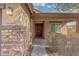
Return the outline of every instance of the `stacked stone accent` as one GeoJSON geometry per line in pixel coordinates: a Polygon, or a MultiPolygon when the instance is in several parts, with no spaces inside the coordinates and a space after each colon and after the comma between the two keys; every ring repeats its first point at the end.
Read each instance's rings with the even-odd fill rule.
{"type": "Polygon", "coordinates": [[[13,15],[10,16],[6,14],[6,10],[4,8],[2,11],[2,17],[3,15],[2,20],[2,26],[13,26],[13,27],[9,29],[5,28],[5,30],[1,30],[1,54],[2,56],[6,55],[11,56],[18,56],[29,55],[28,50],[29,50],[29,46],[31,46],[30,31],[30,19],[29,15],[30,17],[29,12],[27,8],[28,7],[26,7],[22,4],[23,5],[19,4],[6,4],[10,7],[13,8],[13,15]]]}

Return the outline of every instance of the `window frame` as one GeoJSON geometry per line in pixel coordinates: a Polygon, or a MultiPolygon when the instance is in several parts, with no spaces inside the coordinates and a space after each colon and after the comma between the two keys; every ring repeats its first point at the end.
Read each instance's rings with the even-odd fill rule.
{"type": "Polygon", "coordinates": [[[51,31],[57,33],[61,33],[62,29],[61,31],[62,23],[53,23],[51,25],[51,31]],[[56,31],[57,29],[56,30],[56,25],[59,25],[60,24],[60,31],[56,31]],[[53,24],[54,27],[52,27],[53,24]],[[54,29],[53,30],[53,28],[54,28],[54,29]]]}

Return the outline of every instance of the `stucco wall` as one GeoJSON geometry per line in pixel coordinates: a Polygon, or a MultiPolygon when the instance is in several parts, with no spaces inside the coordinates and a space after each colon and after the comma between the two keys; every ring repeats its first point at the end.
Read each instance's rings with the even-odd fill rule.
{"type": "Polygon", "coordinates": [[[15,25],[16,26],[17,25],[21,27],[21,26],[26,28],[25,29],[19,28],[21,29],[11,30],[13,29],[9,30],[4,29],[6,30],[2,30],[2,34],[3,36],[1,40],[4,41],[0,44],[2,44],[1,51],[1,55],[28,55],[28,50],[30,45],[32,44],[30,36],[30,16],[29,12],[27,8],[24,4],[16,4],[18,3],[14,4],[10,3],[12,4],[5,4],[8,6],[12,8],[13,10],[13,15],[11,16],[7,15],[6,12],[6,8],[2,10],[2,17],[3,15],[2,20],[2,25],[6,26],[7,25],[11,25],[9,26],[13,25],[11,26],[15,25]],[[18,41],[17,36],[17,35],[20,37],[18,41]],[[13,33],[17,33],[15,34],[14,35],[14,36],[11,34],[13,33]],[[12,37],[10,41],[9,42],[10,37],[12,37]],[[6,34],[7,33],[7,35],[3,35],[6,34]]]}
{"type": "MultiPolygon", "coordinates": [[[[44,25],[44,34],[43,34],[45,39],[48,40],[52,38],[52,36],[56,33],[53,33],[52,28],[51,30],[53,22],[51,21],[39,21],[41,20],[37,21],[36,21],[32,19],[31,25],[32,23],[31,27],[32,33],[33,38],[35,35],[35,23],[43,23],[44,25]]],[[[61,34],[66,35],[67,35],[67,33],[66,22],[62,22],[61,24],[62,26],[61,30],[61,34]]],[[[42,20],[43,20],[43,19],[42,18],[42,20]]]]}
{"type": "MultiPolygon", "coordinates": [[[[51,28],[52,28],[53,21],[51,24],[50,21],[45,21],[44,24],[44,35],[45,39],[49,39],[49,37],[50,37],[54,34],[51,28]]],[[[62,25],[61,32],[62,34],[66,35],[67,33],[66,23],[64,22],[62,22],[61,25],[62,25]]]]}
{"type": "Polygon", "coordinates": [[[49,39],[48,38],[51,32],[51,27],[49,26],[51,26],[49,22],[50,21],[45,21],[44,24],[44,35],[45,39],[49,39]]]}
{"type": "Polygon", "coordinates": [[[79,20],[77,20],[76,23],[76,32],[79,33],[79,20]]]}
{"type": "Polygon", "coordinates": [[[66,27],[67,22],[62,22],[62,26],[61,31],[62,34],[67,35],[68,34],[67,31],[67,25],[66,27]]]}

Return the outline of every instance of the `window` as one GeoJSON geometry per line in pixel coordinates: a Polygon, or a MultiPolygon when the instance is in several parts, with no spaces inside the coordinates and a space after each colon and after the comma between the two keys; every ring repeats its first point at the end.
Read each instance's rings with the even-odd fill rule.
{"type": "Polygon", "coordinates": [[[61,23],[56,23],[52,24],[52,31],[56,33],[61,33],[61,23]]]}

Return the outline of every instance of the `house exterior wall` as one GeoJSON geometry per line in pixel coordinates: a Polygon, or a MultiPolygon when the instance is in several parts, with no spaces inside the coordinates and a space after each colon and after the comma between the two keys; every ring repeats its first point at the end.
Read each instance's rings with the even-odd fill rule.
{"type": "MultiPolygon", "coordinates": [[[[0,7],[0,27],[2,23],[2,9],[0,7]]],[[[0,32],[0,44],[1,42],[1,30],[0,32]]],[[[0,56],[1,54],[1,49],[0,50],[0,56]]],[[[0,47],[1,48],[1,44],[0,47]]]]}
{"type": "Polygon", "coordinates": [[[45,39],[49,39],[48,38],[51,32],[51,27],[49,26],[51,26],[49,22],[47,21],[45,21],[44,24],[44,35],[45,39]]]}
{"type": "MultiPolygon", "coordinates": [[[[52,27],[53,21],[51,24],[49,21],[45,21],[45,26],[44,33],[45,31],[44,36],[45,34],[45,39],[48,39],[49,41],[50,37],[51,39],[53,35],[56,34],[56,33],[52,31],[52,27]]],[[[61,24],[63,27],[61,29],[61,34],[66,35],[67,35],[67,29],[65,23],[62,22],[61,24]]]]}
{"type": "Polygon", "coordinates": [[[31,18],[31,39],[33,40],[35,37],[35,23],[31,18]]]}
{"type": "Polygon", "coordinates": [[[76,23],[76,32],[79,33],[79,20],[77,20],[76,23]]]}
{"type": "MultiPolygon", "coordinates": [[[[6,4],[7,6],[13,8],[13,15],[11,15],[11,16],[6,14],[6,8],[2,9],[2,18],[0,16],[0,19],[2,19],[2,23],[1,25],[4,26],[9,26],[7,25],[13,26],[17,26],[15,25],[21,26],[26,28],[24,29],[20,28],[22,29],[16,29],[16,30],[14,29],[6,30],[8,29],[3,30],[0,32],[1,34],[0,35],[2,35],[1,40],[1,55],[28,55],[29,51],[28,53],[29,48],[32,44],[32,42],[35,36],[35,23],[39,23],[43,22],[44,24],[44,38],[47,40],[52,39],[52,35],[53,37],[55,33],[51,30],[51,26],[53,25],[50,25],[54,22],[50,23],[51,21],[51,19],[47,18],[48,19],[44,18],[41,18],[43,17],[38,18],[38,21],[36,17],[35,21],[34,19],[30,17],[30,14],[28,8],[23,4],[16,4],[18,3],[14,4],[10,3],[12,4],[6,4]],[[23,31],[21,34],[21,36],[18,34],[16,35],[16,34],[13,36],[14,38],[12,38],[12,34],[10,33],[14,33],[18,32],[18,30],[23,31]],[[18,40],[17,38],[16,40],[17,36],[18,35],[20,36],[18,37],[22,37],[18,40]],[[7,35],[3,35],[6,34],[7,33],[7,35]]],[[[67,35],[67,33],[66,22],[62,22],[62,29],[61,33],[65,35],[67,35]]],[[[79,28],[78,23],[79,25],[79,21],[78,20],[76,28],[78,31],[79,28]]]]}
{"type": "Polygon", "coordinates": [[[67,31],[67,25],[66,27],[67,22],[62,22],[62,26],[61,31],[62,34],[67,35],[68,34],[67,31]]]}
{"type": "MultiPolygon", "coordinates": [[[[43,23],[44,25],[44,37],[46,40],[50,40],[48,39],[52,38],[53,35],[57,33],[55,33],[53,32],[51,28],[52,28],[53,21],[47,21],[49,20],[44,21],[46,20],[40,18],[39,21],[32,19],[34,22],[35,23],[43,23]],[[41,20],[42,20],[42,21],[41,22],[41,20]]],[[[62,25],[61,34],[66,35],[67,35],[67,33],[66,22],[62,22],[61,25],[62,25]]],[[[33,27],[32,29],[34,29],[33,27]]],[[[33,25],[33,24],[32,23],[32,25],[33,25]]],[[[34,31],[34,33],[35,33],[35,32],[34,31]]]]}
{"type": "Polygon", "coordinates": [[[30,14],[27,7],[23,4],[21,4],[15,3],[17,4],[9,3],[11,4],[6,4],[6,6],[11,7],[13,10],[13,15],[11,15],[11,16],[6,14],[6,8],[2,9],[2,26],[9,26],[7,25],[13,26],[17,26],[17,25],[21,27],[21,26],[25,28],[24,29],[20,28],[21,29],[18,29],[14,30],[16,29],[12,29],[6,30],[8,29],[2,30],[1,34],[2,32],[2,35],[1,42],[2,40],[1,45],[2,45],[1,48],[1,55],[11,55],[9,56],[14,55],[28,55],[29,52],[28,52],[30,45],[31,47],[32,41],[30,35],[30,14]],[[13,32],[14,33],[17,33],[15,34],[14,35],[13,37],[13,32]],[[21,38],[17,39],[19,35],[19,37],[21,38]]]}

